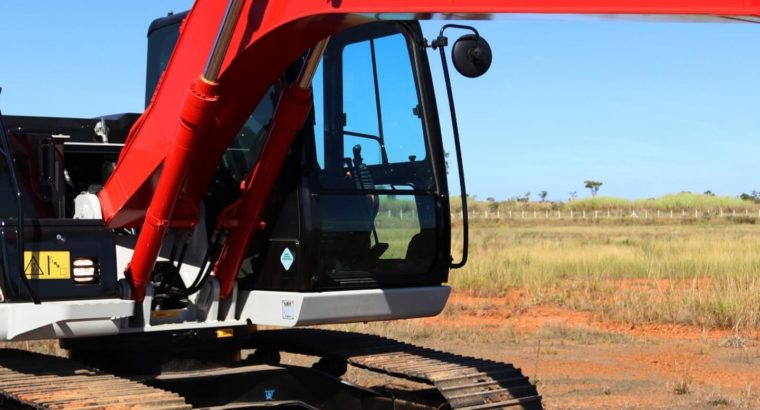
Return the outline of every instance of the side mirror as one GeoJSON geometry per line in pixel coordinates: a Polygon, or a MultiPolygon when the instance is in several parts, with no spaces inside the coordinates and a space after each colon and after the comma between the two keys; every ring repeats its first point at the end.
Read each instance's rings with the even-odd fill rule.
{"type": "Polygon", "coordinates": [[[492,60],[492,54],[491,49],[487,41],[481,37],[474,34],[466,34],[461,37],[454,43],[452,51],[452,58],[453,64],[459,73],[465,77],[474,78],[478,77],[487,72],[490,67],[492,60]]]}

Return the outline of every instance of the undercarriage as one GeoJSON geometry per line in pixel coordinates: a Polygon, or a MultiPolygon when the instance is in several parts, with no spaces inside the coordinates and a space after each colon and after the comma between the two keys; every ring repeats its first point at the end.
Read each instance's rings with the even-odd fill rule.
{"type": "Polygon", "coordinates": [[[508,364],[432,350],[377,336],[318,329],[256,330],[246,327],[220,330],[62,340],[62,346],[70,351],[69,359],[9,349],[0,351],[0,393],[4,398],[4,408],[74,409],[119,408],[142,409],[188,409],[193,408],[234,409],[268,407],[338,409],[456,409],[541,408],[541,396],[520,369],[508,364]],[[341,379],[349,365],[389,376],[398,381],[381,386],[362,387],[341,379]],[[309,355],[314,363],[311,367],[280,364],[281,353],[309,355]],[[414,388],[399,388],[403,382],[414,382],[414,388]]]}

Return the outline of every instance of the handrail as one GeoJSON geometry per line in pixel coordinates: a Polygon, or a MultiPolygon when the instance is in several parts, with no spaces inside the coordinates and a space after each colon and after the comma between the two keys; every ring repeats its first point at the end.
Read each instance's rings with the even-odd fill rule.
{"type": "Polygon", "coordinates": [[[32,300],[35,304],[40,304],[39,298],[33,291],[25,273],[24,264],[24,211],[23,196],[19,187],[16,173],[4,124],[2,120],[2,113],[0,113],[0,145],[1,143],[0,152],[5,160],[9,170],[9,177],[13,191],[16,193],[16,203],[18,211],[17,218],[17,233],[18,265],[20,278],[25,289],[32,300]]]}
{"type": "Polygon", "coordinates": [[[469,235],[469,228],[467,206],[467,194],[464,174],[464,170],[458,126],[454,100],[446,56],[444,49],[448,42],[448,39],[443,34],[447,28],[454,28],[465,29],[475,31],[476,36],[478,35],[477,31],[472,27],[453,24],[446,24],[441,28],[438,38],[430,45],[435,49],[437,47],[440,53],[442,68],[446,87],[452,125],[452,130],[455,146],[455,150],[457,161],[462,210],[463,235],[463,246],[461,260],[455,263],[453,259],[449,266],[453,269],[458,269],[464,267],[468,259],[469,235]]]}

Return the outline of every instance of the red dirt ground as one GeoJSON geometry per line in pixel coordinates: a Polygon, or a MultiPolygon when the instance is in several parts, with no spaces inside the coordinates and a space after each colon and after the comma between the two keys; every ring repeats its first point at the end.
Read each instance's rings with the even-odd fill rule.
{"type": "MultiPolygon", "coordinates": [[[[481,297],[459,293],[452,294],[446,311],[437,317],[407,321],[405,326],[435,329],[440,332],[455,331],[472,332],[474,342],[460,342],[453,338],[411,340],[415,343],[464,354],[515,363],[532,379],[536,381],[548,409],[642,408],[743,408],[760,409],[760,333],[736,335],[730,330],[701,328],[693,326],[665,324],[649,324],[633,326],[625,323],[602,321],[590,313],[570,310],[555,306],[530,306],[525,291],[514,290],[505,297],[481,297]],[[512,329],[514,340],[504,341],[503,329],[512,329]]],[[[630,282],[619,285],[635,287],[638,283],[630,282]]],[[[663,289],[673,284],[662,282],[663,289]]]]}

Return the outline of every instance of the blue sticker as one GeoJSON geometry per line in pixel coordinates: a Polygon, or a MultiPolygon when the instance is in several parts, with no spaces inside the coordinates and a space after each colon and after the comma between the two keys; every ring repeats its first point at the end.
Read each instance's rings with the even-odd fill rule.
{"type": "Polygon", "coordinates": [[[285,248],[281,255],[280,260],[282,265],[286,271],[288,271],[292,265],[294,261],[294,256],[291,251],[287,248],[285,248]]]}

